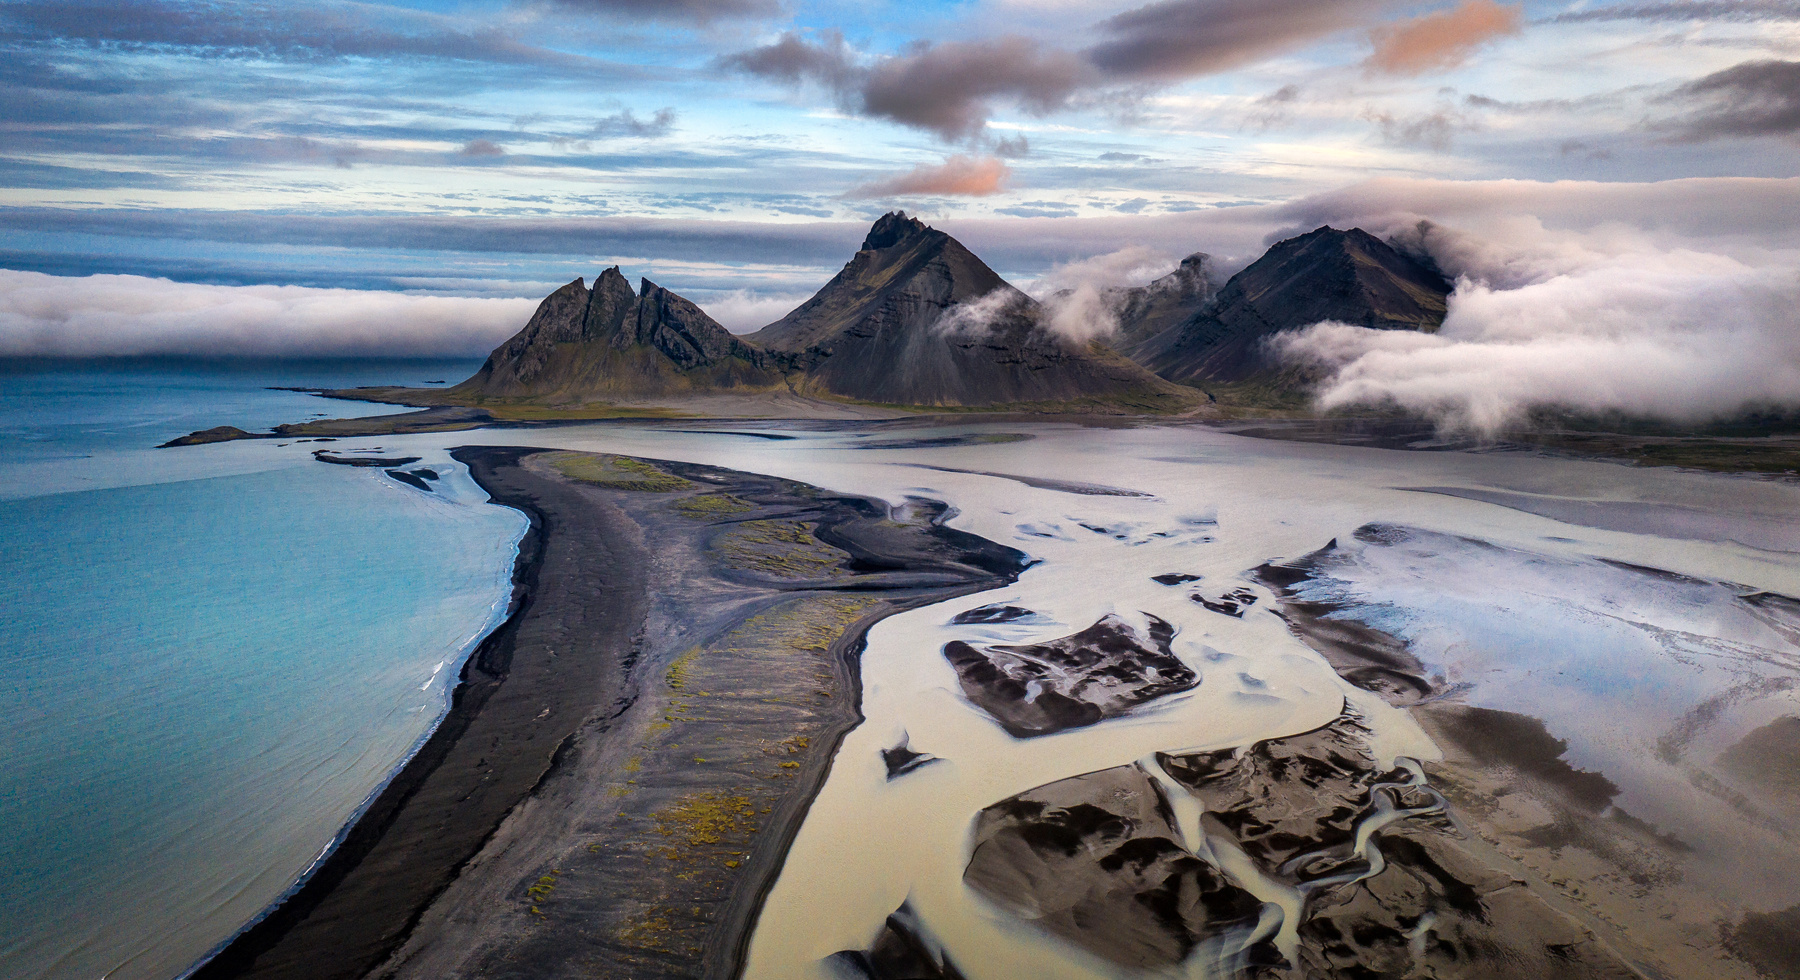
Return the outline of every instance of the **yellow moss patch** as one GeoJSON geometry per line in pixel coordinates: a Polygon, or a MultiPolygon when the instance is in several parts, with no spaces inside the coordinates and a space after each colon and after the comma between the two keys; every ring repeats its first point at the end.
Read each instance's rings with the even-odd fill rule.
{"type": "Polygon", "coordinates": [[[846,552],[821,542],[814,535],[816,524],[782,519],[744,521],[714,539],[713,546],[723,554],[726,565],[786,579],[807,579],[841,577],[850,574],[843,566],[850,556],[846,552]]]}
{"type": "Polygon", "coordinates": [[[567,478],[618,490],[652,492],[672,492],[690,489],[694,486],[691,482],[664,472],[652,464],[635,458],[606,454],[562,452],[550,455],[549,463],[567,478]]]}
{"type": "Polygon", "coordinates": [[[666,673],[666,682],[671,689],[678,691],[685,689],[691,667],[702,651],[698,646],[683,653],[672,662],[666,673]]]}
{"type": "Polygon", "coordinates": [[[726,493],[716,492],[702,494],[681,499],[673,504],[673,509],[684,516],[698,520],[714,520],[747,512],[754,509],[753,505],[726,493]]]}
{"type": "Polygon", "coordinates": [[[652,815],[658,833],[693,848],[719,844],[727,838],[750,834],[756,830],[751,802],[747,796],[708,792],[685,797],[652,815]]]}

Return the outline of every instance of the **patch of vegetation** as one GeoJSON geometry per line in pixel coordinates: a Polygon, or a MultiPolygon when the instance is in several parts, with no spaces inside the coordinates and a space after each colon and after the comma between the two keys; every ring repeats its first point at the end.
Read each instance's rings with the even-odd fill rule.
{"type": "Polygon", "coordinates": [[[743,521],[713,540],[713,547],[722,553],[728,566],[785,579],[808,579],[842,577],[851,573],[843,566],[850,555],[818,540],[814,535],[816,525],[799,521],[780,519],[743,521]]]}
{"type": "Polygon", "coordinates": [[[673,509],[684,516],[694,519],[705,521],[716,520],[741,514],[755,509],[753,505],[727,493],[713,492],[683,498],[673,503],[673,509]]]}
{"type": "Polygon", "coordinates": [[[701,652],[699,647],[695,647],[682,654],[673,661],[667,671],[665,677],[668,686],[673,690],[680,691],[686,687],[690,668],[701,652]]]}
{"type": "Polygon", "coordinates": [[[669,474],[643,460],[618,455],[563,452],[551,455],[550,464],[566,477],[615,490],[665,493],[692,489],[694,485],[685,479],[669,474]]]}

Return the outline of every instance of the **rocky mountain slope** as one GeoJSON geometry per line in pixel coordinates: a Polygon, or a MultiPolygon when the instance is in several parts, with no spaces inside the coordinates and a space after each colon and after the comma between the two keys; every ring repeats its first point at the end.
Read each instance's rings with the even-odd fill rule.
{"type": "Polygon", "coordinates": [[[669,395],[701,390],[767,388],[781,385],[786,362],[748,344],[733,335],[688,300],[645,279],[635,293],[616,266],[601,273],[590,291],[579,278],[546,297],[524,329],[492,352],[478,373],[447,392],[455,399],[483,398],[526,399],[547,403],[577,403],[614,397],[669,395]]]}
{"type": "Polygon", "coordinates": [[[1049,331],[1038,303],[1010,285],[957,240],[899,211],[879,218],[853,259],[818,293],[787,316],[747,338],[775,355],[791,358],[808,392],[877,403],[940,406],[985,406],[1057,403],[1103,403],[1148,409],[1177,408],[1188,395],[1108,349],[1066,340],[1049,331]]]}
{"type": "Polygon", "coordinates": [[[1442,275],[1360,229],[1339,230],[1323,226],[1313,232],[1277,243],[1261,258],[1237,274],[1187,319],[1152,334],[1143,329],[1121,332],[1117,344],[1123,353],[1166,379],[1186,383],[1238,381],[1277,368],[1266,356],[1263,340],[1271,335],[1330,320],[1379,329],[1436,330],[1445,316],[1451,285],[1442,275]]]}
{"type": "Polygon", "coordinates": [[[1183,259],[1175,270],[1143,286],[1111,291],[1106,297],[1116,314],[1120,326],[1113,342],[1117,348],[1129,348],[1183,322],[1200,310],[1213,295],[1217,285],[1214,280],[1211,256],[1203,252],[1197,252],[1183,259]]]}

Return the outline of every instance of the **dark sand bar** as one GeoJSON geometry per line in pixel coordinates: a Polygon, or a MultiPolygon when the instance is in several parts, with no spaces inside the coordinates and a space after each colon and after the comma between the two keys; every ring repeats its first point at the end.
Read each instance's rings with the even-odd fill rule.
{"type": "Polygon", "coordinates": [[[303,886],[199,970],[196,979],[493,976],[729,977],[738,970],[756,915],[843,734],[860,719],[857,661],[867,627],[894,611],[1005,583],[1022,568],[1022,554],[935,523],[942,509],[917,505],[892,513],[882,502],[837,495],[789,481],[703,466],[531,449],[475,447],[452,452],[499,504],[518,508],[532,519],[515,566],[513,612],[467,661],[443,723],[303,886]]]}

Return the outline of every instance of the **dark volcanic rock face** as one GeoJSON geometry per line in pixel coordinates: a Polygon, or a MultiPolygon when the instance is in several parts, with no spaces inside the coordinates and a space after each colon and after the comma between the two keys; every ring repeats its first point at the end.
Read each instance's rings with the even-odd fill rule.
{"type": "Polygon", "coordinates": [[[897,211],[876,221],[861,249],[830,283],[794,311],[749,338],[767,349],[794,357],[812,388],[833,395],[881,403],[924,405],[985,405],[1093,399],[1123,401],[1143,407],[1173,406],[1186,396],[1111,351],[1065,342],[1042,326],[1038,304],[1010,285],[955,239],[897,211]]]}
{"type": "Polygon", "coordinates": [[[1205,253],[1195,253],[1183,259],[1176,270],[1143,286],[1119,290],[1107,296],[1114,306],[1119,323],[1114,345],[1124,350],[1185,321],[1198,312],[1212,296],[1215,290],[1211,256],[1205,253]]]}
{"type": "Polygon", "coordinates": [[[963,879],[971,888],[1050,932],[1112,962],[1141,969],[1167,968],[1183,962],[1203,941],[1219,944],[1221,957],[1239,954],[1252,943],[1263,905],[1211,863],[1188,851],[1158,784],[1138,766],[1130,765],[1060,780],[984,808],[976,821],[975,846],[963,879]]]}
{"type": "Polygon", "coordinates": [[[1256,262],[1230,279],[1204,306],[1182,322],[1151,335],[1140,331],[1121,335],[1120,350],[1166,379],[1183,382],[1234,381],[1275,367],[1263,351],[1263,341],[1271,335],[1328,320],[1381,329],[1435,331],[1445,316],[1451,284],[1439,274],[1359,229],[1344,231],[1325,227],[1277,244],[1256,262]]]}
{"type": "Polygon", "coordinates": [[[1123,714],[1146,701],[1199,686],[1198,675],[1170,651],[1174,628],[1156,617],[1149,617],[1149,635],[1145,638],[1118,616],[1108,615],[1079,633],[1040,644],[977,646],[957,640],[945,645],[944,654],[957,671],[965,696],[993,716],[1013,737],[1026,738],[1089,725],[1123,714]]]}
{"type": "Polygon", "coordinates": [[[548,296],[522,331],[494,350],[476,375],[450,390],[458,394],[578,402],[607,397],[668,394],[685,391],[740,387],[766,387],[779,383],[784,362],[738,339],[686,299],[645,279],[636,294],[616,266],[602,272],[590,291],[579,278],[548,296]]]}

